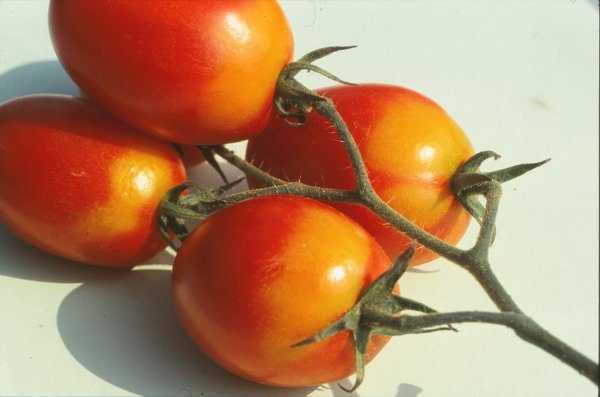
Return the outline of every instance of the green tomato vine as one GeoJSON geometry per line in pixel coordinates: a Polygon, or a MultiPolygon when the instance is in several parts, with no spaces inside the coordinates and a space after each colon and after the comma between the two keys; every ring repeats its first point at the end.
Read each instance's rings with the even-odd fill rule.
{"type": "Polygon", "coordinates": [[[366,346],[373,333],[391,336],[457,329],[451,324],[469,322],[498,324],[512,329],[518,337],[546,351],[598,385],[598,364],[549,333],[520,309],[494,274],[489,261],[489,250],[495,238],[495,221],[502,192],[502,184],[544,164],[549,160],[527,164],[522,164],[491,172],[480,172],[479,168],[485,160],[500,157],[492,151],[477,153],[459,169],[452,179],[452,188],[462,204],[480,225],[477,239],[470,249],[460,249],[439,239],[416,226],[394,210],[376,194],[369,180],[367,170],[352,135],[330,99],[319,96],[296,80],[296,75],[302,71],[312,71],[344,84],[349,84],[312,63],[317,60],[334,52],[353,47],[329,47],[314,51],[285,67],[279,78],[275,98],[277,108],[290,124],[302,126],[308,112],[315,111],[328,120],[337,132],[350,158],[356,181],[354,190],[337,190],[306,185],[300,182],[288,182],[274,177],[248,162],[223,146],[201,146],[202,153],[225,181],[225,186],[212,189],[190,182],[181,185],[171,190],[162,201],[159,222],[162,233],[173,248],[177,248],[170,237],[170,231],[182,242],[189,233],[186,220],[202,220],[220,209],[244,200],[264,195],[283,194],[297,195],[324,201],[359,204],[364,206],[414,241],[461,267],[471,274],[498,308],[499,312],[466,311],[462,312],[439,313],[426,305],[394,294],[393,287],[407,269],[414,250],[412,246],[393,263],[390,269],[371,284],[354,307],[339,319],[308,339],[297,342],[294,347],[315,342],[349,329],[354,337],[356,364],[356,381],[350,391],[355,390],[364,379],[366,346]],[[241,180],[228,183],[215,158],[215,154],[267,187],[230,194],[225,193],[241,180]],[[418,315],[406,314],[407,311],[418,312],[418,315]]]}

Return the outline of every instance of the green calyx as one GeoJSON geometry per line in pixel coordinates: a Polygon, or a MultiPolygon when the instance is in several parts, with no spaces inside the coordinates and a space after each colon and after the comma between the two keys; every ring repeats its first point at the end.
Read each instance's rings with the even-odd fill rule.
{"type": "Polygon", "coordinates": [[[356,390],[364,379],[366,362],[367,348],[370,337],[375,334],[391,336],[429,332],[440,330],[456,330],[449,325],[441,327],[416,327],[397,321],[403,317],[399,314],[404,310],[408,310],[426,313],[436,313],[435,310],[424,304],[395,294],[393,290],[400,277],[404,274],[414,253],[414,247],[412,244],[406,251],[393,262],[389,270],[380,276],[368,286],[357,303],[342,317],[314,335],[291,346],[297,347],[321,341],[341,332],[348,330],[352,332],[354,344],[356,368],[356,380],[351,389],[342,388],[349,392],[356,390]]]}
{"type": "Polygon", "coordinates": [[[522,312],[494,274],[489,259],[489,249],[495,237],[495,221],[502,193],[501,185],[547,162],[523,164],[491,172],[482,172],[478,170],[485,160],[499,157],[496,153],[488,151],[477,154],[467,161],[452,178],[452,187],[459,200],[480,225],[476,242],[470,249],[464,249],[453,246],[419,228],[383,202],[373,190],[357,146],[347,126],[330,99],[318,95],[294,79],[300,71],[312,71],[344,84],[348,84],[311,63],[333,52],[353,47],[329,47],[312,52],[286,67],[280,75],[275,95],[275,103],[287,123],[302,126],[308,113],[313,111],[326,119],[336,131],[348,154],[357,183],[356,189],[346,191],[306,185],[300,182],[289,182],[273,177],[221,145],[200,147],[208,162],[221,174],[215,154],[267,187],[223,195],[239,181],[230,183],[221,175],[225,182],[224,186],[212,189],[191,183],[180,185],[169,192],[162,201],[159,220],[161,232],[170,245],[176,249],[171,239],[173,234],[182,241],[189,235],[185,220],[202,220],[224,207],[254,197],[276,194],[290,194],[331,202],[361,204],[417,243],[447,259],[470,273],[500,311],[496,312],[466,311],[439,313],[424,304],[393,294],[394,286],[406,270],[414,251],[414,246],[394,261],[390,269],[366,288],[356,305],[340,318],[313,336],[293,345],[300,346],[317,342],[344,331],[351,331],[354,341],[356,380],[350,391],[355,390],[364,379],[367,347],[371,336],[377,334],[389,336],[431,332],[439,330],[457,330],[448,324],[471,323],[485,323],[503,325],[513,330],[518,337],[552,355],[580,373],[598,385],[598,364],[550,334],[522,312]]]}
{"type": "Polygon", "coordinates": [[[182,242],[187,238],[190,233],[185,223],[190,220],[203,220],[216,211],[223,207],[225,204],[220,197],[241,182],[244,178],[241,178],[216,188],[211,188],[192,182],[185,182],[173,188],[165,194],[160,203],[158,224],[161,235],[172,249],[178,249],[171,237],[170,233],[174,234],[176,238],[182,242]]]}
{"type": "Polygon", "coordinates": [[[307,54],[296,61],[286,65],[280,74],[278,80],[276,87],[274,103],[281,115],[289,125],[299,126],[305,123],[307,114],[312,110],[313,106],[317,103],[326,101],[327,99],[315,93],[297,81],[295,78],[298,73],[302,71],[312,71],[339,83],[349,85],[356,85],[343,80],[331,73],[313,64],[313,62],[335,52],[354,48],[357,46],[337,46],[318,49],[307,54]]]}
{"type": "MultiPolygon", "coordinates": [[[[457,172],[452,179],[452,188],[454,192],[464,208],[468,211],[479,224],[482,226],[485,212],[485,207],[479,200],[481,195],[488,196],[494,189],[489,188],[493,184],[501,184],[516,178],[550,161],[549,159],[534,163],[521,164],[490,172],[479,172],[478,170],[485,160],[492,158],[496,160],[502,157],[493,151],[485,151],[476,154],[466,161],[457,172]]],[[[494,226],[492,241],[494,240],[496,231],[494,226]]]]}

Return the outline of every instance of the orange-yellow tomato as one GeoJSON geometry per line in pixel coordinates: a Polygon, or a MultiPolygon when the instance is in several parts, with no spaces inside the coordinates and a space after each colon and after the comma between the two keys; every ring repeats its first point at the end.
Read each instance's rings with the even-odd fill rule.
{"type": "Polygon", "coordinates": [[[32,244],[53,254],[88,264],[129,267],[141,263],[159,252],[167,246],[159,234],[156,224],[158,204],[167,190],[186,180],[185,170],[178,154],[170,144],[139,132],[117,120],[85,99],[54,95],[38,95],[11,100],[0,105],[0,218],[13,232],[32,244]]]}
{"type": "MultiPolygon", "coordinates": [[[[469,222],[469,216],[451,190],[450,179],[462,163],[473,154],[472,146],[461,129],[442,108],[430,99],[412,90],[395,86],[370,84],[359,86],[339,86],[322,89],[316,92],[332,99],[356,141],[368,171],[370,180],[379,196],[402,215],[430,233],[452,244],[456,243],[463,235],[469,222]]],[[[246,156],[248,160],[273,175],[286,180],[299,180],[308,184],[343,189],[355,188],[355,181],[347,154],[333,127],[323,118],[312,112],[305,125],[299,128],[289,126],[275,114],[265,132],[249,141],[246,156]]],[[[372,234],[392,258],[401,254],[411,241],[367,210],[357,205],[335,204],[335,206],[356,220],[372,234]]],[[[416,265],[436,258],[436,254],[419,246],[411,264],[416,265]]],[[[250,181],[252,186],[257,187],[256,182],[250,181]]]]}
{"type": "MultiPolygon", "coordinates": [[[[295,348],[290,346],[309,337],[339,318],[354,305],[364,288],[389,267],[390,261],[379,245],[356,223],[331,207],[317,201],[295,196],[265,196],[244,201],[213,214],[185,240],[174,262],[172,283],[175,304],[183,325],[196,344],[218,363],[235,374],[263,384],[300,387],[334,381],[347,377],[355,371],[352,337],[347,331],[317,343],[295,348]]],[[[372,358],[390,338],[376,335],[371,339],[368,349],[368,359],[372,358]]]]}
{"type": "Polygon", "coordinates": [[[49,9],[50,33],[58,58],[74,81],[96,102],[124,120],[143,130],[169,141],[194,144],[217,144],[243,140],[260,132],[268,121],[277,77],[282,68],[291,58],[293,51],[293,37],[285,15],[277,1],[265,0],[211,1],[207,0],[162,0],[142,1],[120,0],[52,0],[49,9]]]}

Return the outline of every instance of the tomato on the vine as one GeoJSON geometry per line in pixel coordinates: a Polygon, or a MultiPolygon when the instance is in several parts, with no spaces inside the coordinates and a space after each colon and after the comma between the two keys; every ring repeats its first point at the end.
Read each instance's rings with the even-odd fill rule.
{"type": "Polygon", "coordinates": [[[186,180],[185,170],[178,154],[170,144],[140,132],[117,120],[86,99],[55,95],[36,95],[10,100],[0,105],[0,219],[16,234],[32,244],[53,254],[84,263],[127,268],[149,259],[166,247],[157,227],[157,214],[159,202],[168,189],[186,180]]]}
{"type": "MultiPolygon", "coordinates": [[[[338,380],[352,374],[355,369],[352,335],[347,331],[314,344],[296,347],[290,345],[310,337],[340,317],[355,304],[362,291],[377,277],[389,268],[390,260],[382,249],[368,233],[352,220],[333,208],[317,201],[296,196],[264,196],[246,200],[216,212],[204,221],[183,243],[174,262],[172,283],[175,304],[183,325],[195,343],[218,363],[235,374],[259,383],[281,386],[309,386],[338,380]]],[[[373,336],[366,355],[370,360],[390,338],[382,336],[373,336]]]]}
{"type": "MultiPolygon", "coordinates": [[[[369,178],[377,194],[399,213],[430,233],[452,244],[456,243],[463,235],[469,222],[469,214],[464,210],[451,189],[450,179],[462,163],[473,154],[472,146],[462,130],[439,105],[417,92],[397,86],[369,84],[358,86],[337,86],[317,90],[318,94],[331,98],[355,139],[369,173],[369,178]]],[[[348,156],[333,127],[322,117],[312,111],[303,127],[298,128],[288,125],[279,115],[273,115],[266,131],[248,141],[246,158],[257,166],[277,177],[291,181],[298,180],[308,184],[349,190],[356,186],[348,156]]],[[[350,204],[333,204],[339,209],[356,220],[372,234],[392,258],[402,253],[411,241],[362,206],[350,204]]],[[[420,264],[436,258],[436,254],[420,246],[410,264],[420,264]]],[[[250,181],[251,186],[257,187],[257,182],[250,181]]]]}
{"type": "Polygon", "coordinates": [[[271,110],[275,85],[279,72],[292,56],[293,38],[288,22],[279,4],[274,1],[239,0],[235,1],[203,1],[185,0],[177,1],[85,0],[51,0],[49,18],[51,38],[59,60],[72,78],[93,100],[122,119],[149,133],[169,141],[194,144],[218,144],[243,140],[260,132],[267,123],[271,110]]]}

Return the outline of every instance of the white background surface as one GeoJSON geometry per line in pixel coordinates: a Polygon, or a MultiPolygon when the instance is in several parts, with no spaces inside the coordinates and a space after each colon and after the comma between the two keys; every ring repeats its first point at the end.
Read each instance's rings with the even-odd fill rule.
{"type": "MultiPolygon", "coordinates": [[[[318,63],[352,82],[379,82],[407,86],[426,94],[443,106],[467,132],[477,150],[493,150],[503,155],[503,159],[486,165],[487,169],[552,157],[550,164],[506,185],[497,225],[499,233],[490,255],[498,276],[521,308],[555,335],[598,361],[598,8],[596,0],[525,1],[351,1],[299,0],[282,2],[296,36],[296,58],[312,49],[330,45],[359,44],[358,48],[318,63]]],[[[197,351],[180,328],[170,303],[168,255],[155,258],[158,265],[141,267],[129,273],[93,268],[55,258],[22,243],[0,224],[0,395],[220,395],[261,396],[346,395],[336,384],[313,389],[287,390],[254,385],[226,373],[197,351]]],[[[460,332],[398,337],[368,367],[366,382],[353,396],[597,396],[597,387],[546,353],[521,341],[510,330],[490,325],[460,325],[460,332]]],[[[45,1],[0,1],[0,101],[29,93],[46,92],[77,93],[57,62],[48,37],[45,1]]],[[[401,285],[404,294],[444,311],[494,308],[466,273],[441,259],[405,276],[401,285]]],[[[196,169],[192,178],[214,180],[208,169],[196,169]]],[[[313,88],[330,83],[310,75],[305,81],[313,88]]],[[[461,244],[468,245],[474,237],[473,227],[461,244]]]]}

